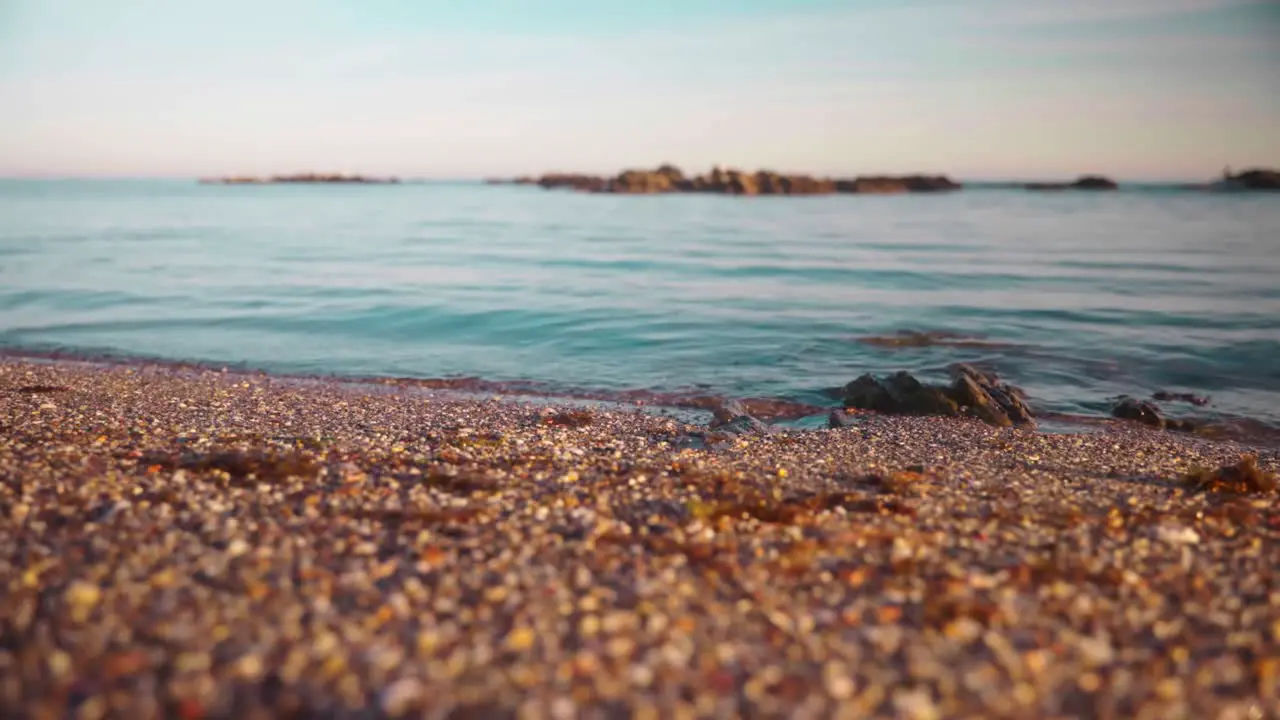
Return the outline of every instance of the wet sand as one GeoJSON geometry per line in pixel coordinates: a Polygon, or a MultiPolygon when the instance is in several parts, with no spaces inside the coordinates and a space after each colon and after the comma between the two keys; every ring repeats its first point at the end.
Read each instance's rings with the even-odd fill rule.
{"type": "MultiPolygon", "coordinates": [[[[27,717],[505,717],[969,717],[1280,718],[1280,510],[1275,492],[1196,491],[1183,480],[1193,469],[1235,463],[1247,446],[1111,423],[1089,434],[1038,434],[957,420],[863,416],[848,429],[731,436],[625,408],[578,409],[459,398],[444,391],[313,381],[192,369],[3,359],[0,373],[0,709],[27,717]]],[[[1274,472],[1280,459],[1267,449],[1256,452],[1263,470],[1274,472]]]]}

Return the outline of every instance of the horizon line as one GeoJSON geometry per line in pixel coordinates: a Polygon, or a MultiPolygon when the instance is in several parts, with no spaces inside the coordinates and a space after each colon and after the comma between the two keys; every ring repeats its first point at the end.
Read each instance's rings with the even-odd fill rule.
{"type": "MultiPolygon", "coordinates": [[[[826,174],[795,171],[772,171],[818,178],[897,177],[916,175],[938,175],[955,179],[960,182],[985,183],[1062,182],[1089,176],[1102,176],[1119,183],[1163,184],[1202,183],[1222,178],[1219,173],[1197,177],[1147,177],[1114,175],[1102,172],[1088,172],[1057,175],[995,176],[969,176],[924,172],[886,172],[843,174],[826,174]]],[[[338,171],[295,171],[264,174],[239,173],[217,174],[54,174],[34,173],[0,174],[1,181],[155,181],[164,180],[197,182],[203,180],[242,177],[267,178],[311,172],[338,173],[338,171]]],[[[395,178],[401,181],[454,182],[484,182],[490,180],[510,181],[518,178],[529,177],[536,179],[548,174],[576,174],[607,177],[617,173],[601,173],[567,170],[553,170],[538,173],[488,174],[457,176],[429,175],[411,175],[388,173],[367,173],[342,171],[341,174],[383,179],[395,178]]],[[[1263,165],[1245,167],[1234,172],[1268,168],[1263,165]]],[[[723,164],[723,169],[738,169],[723,164]]]]}

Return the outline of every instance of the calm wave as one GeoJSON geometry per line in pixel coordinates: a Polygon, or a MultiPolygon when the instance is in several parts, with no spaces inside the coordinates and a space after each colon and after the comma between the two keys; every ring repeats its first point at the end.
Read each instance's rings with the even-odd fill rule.
{"type": "Polygon", "coordinates": [[[908,369],[931,375],[958,360],[983,362],[1026,389],[1041,409],[1102,414],[1116,394],[1147,395],[1158,389],[1208,394],[1214,402],[1206,411],[1280,421],[1280,197],[1148,190],[1101,194],[974,190],[944,195],[796,197],[606,196],[471,184],[227,187],[183,181],[0,181],[0,348],[73,351],[237,364],[279,372],[424,377],[464,375],[593,390],[701,391],[828,404],[822,391],[864,373],[908,369]],[[982,340],[926,347],[888,348],[857,340],[902,330],[940,330],[982,340]]]}

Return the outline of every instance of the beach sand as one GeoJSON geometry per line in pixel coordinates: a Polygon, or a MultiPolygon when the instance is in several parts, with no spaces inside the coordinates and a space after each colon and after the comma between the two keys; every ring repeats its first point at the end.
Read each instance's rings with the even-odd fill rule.
{"type": "MultiPolygon", "coordinates": [[[[4,359],[0,369],[0,715],[34,717],[419,717],[943,717],[1280,718],[1280,512],[1275,492],[1196,491],[1183,481],[1193,469],[1234,463],[1250,448],[1115,423],[1081,434],[1040,434],[959,420],[859,416],[856,427],[695,440],[706,429],[634,409],[548,407],[398,388],[142,365],[108,365],[4,359]]],[[[1275,471],[1277,451],[1262,450],[1258,465],[1275,471]]]]}

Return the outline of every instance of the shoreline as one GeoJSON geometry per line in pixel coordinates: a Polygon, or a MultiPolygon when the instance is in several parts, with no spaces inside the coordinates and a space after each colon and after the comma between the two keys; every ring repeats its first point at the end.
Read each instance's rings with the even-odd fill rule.
{"type": "MultiPolygon", "coordinates": [[[[607,390],[570,386],[541,380],[494,380],[473,376],[423,377],[281,372],[239,363],[225,363],[109,353],[0,347],[0,363],[10,361],[97,366],[142,367],[197,373],[208,372],[274,379],[303,384],[335,384],[374,388],[384,391],[397,389],[439,394],[462,399],[486,399],[494,397],[543,404],[568,404],[635,409],[675,417],[691,423],[709,423],[716,409],[728,402],[740,403],[752,417],[783,429],[816,429],[829,426],[830,414],[842,409],[834,396],[822,405],[785,397],[736,397],[701,388],[678,390],[643,389],[607,390]]],[[[1248,416],[1219,415],[1193,432],[1178,431],[1179,435],[1241,442],[1259,447],[1280,448],[1280,427],[1248,416]]],[[[1115,416],[1054,412],[1036,408],[1034,416],[1047,433],[1090,433],[1118,422],[1133,424],[1133,420],[1121,420],[1115,416]]],[[[862,342],[877,341],[880,337],[867,337],[862,342]]],[[[1168,416],[1172,422],[1178,419],[1176,412],[1168,416]]],[[[1175,394],[1174,405],[1181,404],[1175,394]]]]}
{"type": "Polygon", "coordinates": [[[1269,574],[1280,560],[1280,508],[1275,491],[1238,492],[1191,483],[1197,467],[1217,468],[1253,452],[1264,475],[1280,466],[1278,451],[1111,422],[1091,434],[1035,433],[956,419],[857,415],[849,428],[735,435],[636,410],[552,407],[338,382],[133,363],[36,362],[4,356],[0,369],[0,576],[4,577],[1,705],[19,712],[105,712],[135,716],[227,717],[265,712],[334,716],[372,707],[374,717],[456,712],[732,714],[779,716],[798,711],[917,717],[1171,716],[1280,713],[1280,597],[1269,574]]]}

